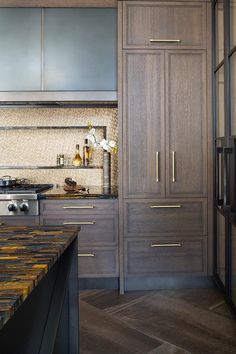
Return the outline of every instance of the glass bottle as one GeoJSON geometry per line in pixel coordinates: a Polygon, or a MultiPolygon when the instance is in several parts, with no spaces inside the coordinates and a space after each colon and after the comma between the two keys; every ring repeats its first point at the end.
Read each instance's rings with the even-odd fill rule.
{"type": "Polygon", "coordinates": [[[86,139],[84,140],[83,153],[83,165],[85,166],[89,166],[90,162],[90,155],[91,155],[90,151],[90,147],[88,143],[88,139],[86,139]]]}
{"type": "Polygon", "coordinates": [[[76,152],[72,162],[75,167],[80,167],[82,164],[82,160],[79,150],[79,144],[76,144],[76,152]]]}

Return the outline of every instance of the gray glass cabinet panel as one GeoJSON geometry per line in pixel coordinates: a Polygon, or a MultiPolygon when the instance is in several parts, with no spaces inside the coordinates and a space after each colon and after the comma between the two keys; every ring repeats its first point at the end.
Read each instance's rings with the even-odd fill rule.
{"type": "Polygon", "coordinates": [[[116,9],[102,8],[66,9],[44,9],[44,90],[50,91],[57,90],[97,91],[116,90],[116,68],[117,64],[116,60],[117,32],[117,16],[116,9]]]}
{"type": "Polygon", "coordinates": [[[41,9],[21,8],[1,8],[0,11],[0,91],[21,91],[40,90],[41,80],[41,9]]]}

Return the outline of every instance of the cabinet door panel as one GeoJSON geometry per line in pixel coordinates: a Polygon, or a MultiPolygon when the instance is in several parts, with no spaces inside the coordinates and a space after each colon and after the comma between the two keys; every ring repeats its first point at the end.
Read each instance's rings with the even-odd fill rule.
{"type": "Polygon", "coordinates": [[[163,117],[164,113],[164,52],[142,51],[127,51],[124,55],[124,110],[123,114],[124,120],[124,131],[123,162],[125,178],[124,188],[125,190],[125,197],[154,197],[164,195],[165,182],[164,129],[164,121],[163,117]]]}
{"type": "Polygon", "coordinates": [[[206,59],[204,51],[167,51],[166,56],[166,140],[167,144],[166,151],[167,185],[167,195],[172,196],[205,197],[207,192],[207,178],[206,174],[207,168],[207,128],[206,105],[206,59]]]}
{"type": "Polygon", "coordinates": [[[207,234],[207,204],[206,199],[185,200],[175,199],[177,200],[170,199],[172,200],[165,199],[164,201],[158,200],[134,200],[125,202],[125,236],[132,237],[152,236],[163,235],[167,236],[184,235],[200,235],[207,234]]]}
{"type": "Polygon", "coordinates": [[[86,90],[90,91],[111,90],[116,90],[116,40],[117,30],[115,9],[101,9],[96,8],[92,9],[70,9],[46,9],[44,21],[45,25],[44,31],[45,35],[44,46],[44,80],[45,90],[86,90]]]}
{"type": "Polygon", "coordinates": [[[20,91],[41,90],[41,9],[5,8],[1,8],[0,13],[0,91],[20,91]]]}
{"type": "Polygon", "coordinates": [[[100,277],[115,277],[119,275],[118,266],[118,253],[116,249],[112,248],[104,247],[96,248],[98,247],[89,246],[91,247],[81,247],[78,252],[79,262],[79,278],[100,277]]]}
{"type": "Polygon", "coordinates": [[[143,240],[137,239],[125,239],[125,249],[127,253],[127,257],[125,263],[126,276],[161,274],[182,275],[206,275],[207,263],[206,239],[202,238],[195,239],[187,238],[189,239],[174,238],[168,237],[170,238],[144,238],[143,240]]]}
{"type": "Polygon", "coordinates": [[[153,47],[157,48],[164,47],[201,48],[205,47],[204,37],[206,18],[206,11],[205,4],[193,2],[186,3],[186,2],[173,3],[137,1],[139,2],[130,1],[124,4],[124,47],[137,47],[148,48],[153,47]],[[166,41],[162,42],[150,42],[150,39],[161,40],[179,40],[179,42],[170,42],[166,41]]]}

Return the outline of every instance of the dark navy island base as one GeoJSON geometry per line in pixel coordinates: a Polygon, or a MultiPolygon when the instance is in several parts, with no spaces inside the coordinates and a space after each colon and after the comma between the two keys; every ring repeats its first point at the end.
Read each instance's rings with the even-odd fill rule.
{"type": "Polygon", "coordinates": [[[17,227],[0,227],[0,354],[79,354],[79,331],[78,324],[79,320],[78,297],[78,227],[30,227],[21,226],[17,227]]]}

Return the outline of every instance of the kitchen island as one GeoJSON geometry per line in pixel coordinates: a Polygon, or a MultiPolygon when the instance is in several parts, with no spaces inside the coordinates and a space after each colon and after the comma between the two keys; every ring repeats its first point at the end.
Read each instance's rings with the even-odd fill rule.
{"type": "Polygon", "coordinates": [[[52,226],[36,227],[14,226],[14,227],[0,227],[0,353],[5,354],[78,354],[79,350],[78,339],[78,261],[77,255],[78,251],[78,227],[52,226]]]}

